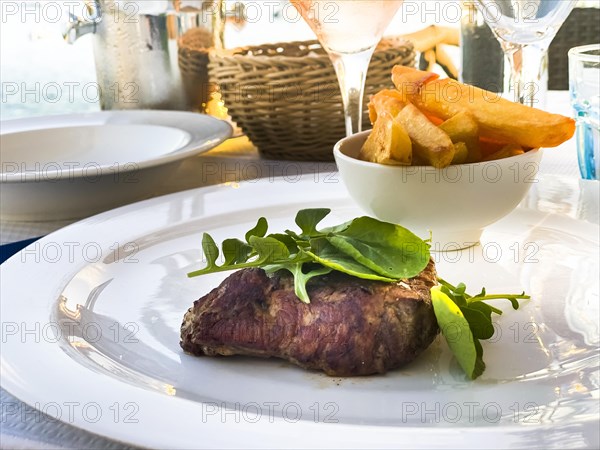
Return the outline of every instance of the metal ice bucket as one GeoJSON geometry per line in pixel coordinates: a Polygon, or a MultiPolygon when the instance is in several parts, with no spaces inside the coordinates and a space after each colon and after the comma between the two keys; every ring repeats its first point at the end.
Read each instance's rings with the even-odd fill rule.
{"type": "Polygon", "coordinates": [[[194,110],[203,112],[210,93],[207,71],[204,86],[198,79],[198,73],[191,79],[186,79],[180,68],[181,45],[192,37],[196,45],[207,48],[222,48],[225,13],[223,0],[118,1],[114,0],[95,0],[86,2],[86,13],[83,18],[73,15],[64,33],[66,41],[73,44],[82,35],[93,33],[95,62],[98,82],[101,92],[101,108],[105,110],[124,109],[194,110]]]}

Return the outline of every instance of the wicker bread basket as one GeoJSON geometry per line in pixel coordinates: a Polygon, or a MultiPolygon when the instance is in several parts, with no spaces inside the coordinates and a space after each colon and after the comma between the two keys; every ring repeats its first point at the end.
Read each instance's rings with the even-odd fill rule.
{"type": "Polygon", "coordinates": [[[209,53],[212,47],[212,42],[213,36],[209,31],[203,28],[193,28],[187,32],[180,38],[178,50],[178,61],[183,84],[187,98],[194,109],[203,110],[210,99],[212,94],[217,90],[216,86],[209,82],[208,68],[209,60],[209,53]]]}
{"type": "MultiPolygon", "coordinates": [[[[329,161],[333,159],[332,150],[335,143],[345,135],[345,128],[341,96],[332,62],[317,41],[306,41],[275,44],[229,50],[227,54],[212,52],[209,58],[209,79],[218,85],[229,113],[233,120],[249,137],[264,158],[307,161],[329,161]]],[[[411,43],[398,39],[386,39],[380,44],[372,59],[367,79],[365,106],[370,95],[384,88],[392,87],[391,70],[394,65],[414,65],[415,54],[411,43]]],[[[370,127],[365,107],[363,129],[370,127]]]]}

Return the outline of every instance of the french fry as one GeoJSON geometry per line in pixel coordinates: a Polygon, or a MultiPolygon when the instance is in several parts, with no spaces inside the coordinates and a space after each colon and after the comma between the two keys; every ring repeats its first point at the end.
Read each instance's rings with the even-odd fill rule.
{"type": "Polygon", "coordinates": [[[421,53],[421,55],[419,63],[419,67],[428,70],[428,71],[433,70],[436,64],[436,54],[435,49],[432,48],[421,53]]]}
{"type": "Polygon", "coordinates": [[[436,46],[435,51],[437,64],[441,67],[448,76],[454,79],[458,79],[458,70],[452,59],[449,55],[444,48],[443,44],[436,46]]]}
{"type": "Polygon", "coordinates": [[[409,67],[397,65],[392,68],[392,80],[399,93],[399,97],[402,101],[409,102],[414,97],[419,94],[423,86],[428,83],[436,80],[440,77],[435,73],[417,70],[409,67]]]}
{"type": "Polygon", "coordinates": [[[417,154],[415,153],[413,153],[413,159],[412,166],[428,166],[429,164],[417,154]]]}
{"type": "Polygon", "coordinates": [[[519,146],[515,144],[508,144],[498,151],[492,154],[485,157],[483,161],[492,161],[506,158],[523,154],[525,153],[523,149],[519,146]]]}
{"type": "Polygon", "coordinates": [[[423,52],[434,47],[440,43],[457,46],[459,45],[459,32],[456,28],[437,26],[439,25],[431,25],[431,26],[410,34],[406,34],[401,37],[413,43],[416,51],[423,52]]]}
{"type": "Polygon", "coordinates": [[[454,144],[460,143],[464,143],[468,150],[468,154],[464,162],[472,163],[481,161],[482,156],[479,144],[479,127],[475,119],[469,112],[464,111],[457,114],[439,125],[442,130],[448,134],[454,144]]]}
{"type": "Polygon", "coordinates": [[[359,154],[359,159],[389,165],[411,165],[412,161],[412,142],[407,132],[399,121],[395,120],[390,113],[384,113],[379,116],[369,137],[363,146],[359,154]]]}
{"type": "Polygon", "coordinates": [[[415,95],[420,93],[422,87],[426,84],[439,79],[439,75],[431,72],[423,71],[409,67],[400,65],[397,65],[392,68],[392,80],[397,90],[401,93],[401,98],[407,100],[415,95]]]}
{"type": "Polygon", "coordinates": [[[444,168],[451,164],[455,151],[454,146],[450,138],[446,133],[429,121],[425,115],[417,108],[411,104],[407,104],[396,117],[396,120],[400,122],[408,133],[413,145],[413,151],[420,159],[437,168],[444,168]]]}
{"type": "Polygon", "coordinates": [[[469,155],[469,151],[467,145],[463,142],[458,142],[454,144],[455,153],[451,164],[462,164],[466,163],[469,155]]]}
{"type": "Polygon", "coordinates": [[[483,137],[480,137],[479,143],[479,147],[481,151],[482,157],[484,159],[493,154],[500,151],[508,144],[504,142],[500,142],[495,140],[483,137]]]}
{"type": "Polygon", "coordinates": [[[403,165],[411,165],[413,155],[412,142],[406,130],[399,120],[394,119],[392,122],[392,137],[391,148],[390,150],[392,159],[399,162],[403,165]]]}
{"type": "Polygon", "coordinates": [[[425,116],[434,124],[434,125],[439,126],[444,122],[444,120],[434,116],[428,115],[425,116]]]}
{"type": "Polygon", "coordinates": [[[481,136],[503,142],[515,143],[523,147],[554,147],[571,138],[575,131],[575,123],[573,119],[559,115],[549,113],[503,99],[496,94],[475,87],[462,84],[450,79],[438,79],[435,74],[397,65],[392,72],[392,78],[403,99],[410,101],[427,114],[448,119],[464,111],[470,112],[478,123],[481,136]]]}
{"type": "Polygon", "coordinates": [[[369,106],[369,115],[372,125],[376,122],[378,115],[388,113],[393,117],[394,117],[403,109],[406,104],[401,98],[399,91],[386,89],[379,92],[370,98],[369,106]]]}

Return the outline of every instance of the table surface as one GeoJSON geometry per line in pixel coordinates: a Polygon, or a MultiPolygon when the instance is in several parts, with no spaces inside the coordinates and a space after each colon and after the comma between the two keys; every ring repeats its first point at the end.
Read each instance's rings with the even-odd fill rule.
{"type": "MultiPolygon", "coordinates": [[[[240,137],[228,141],[220,146],[205,154],[185,160],[172,184],[168,186],[163,194],[229,181],[233,178],[237,181],[243,180],[243,174],[239,172],[240,163],[250,162],[262,168],[261,173],[270,176],[282,175],[293,166],[293,170],[305,173],[335,170],[334,163],[305,163],[278,161],[269,161],[261,159],[257,151],[245,137],[240,137]],[[221,170],[212,179],[204,179],[198,176],[202,166],[209,162],[217,163],[221,170]]],[[[4,390],[0,390],[1,416],[0,448],[94,448],[101,449],[123,448],[123,445],[91,434],[37,413],[4,390]]],[[[576,152],[574,140],[570,140],[559,147],[545,152],[540,169],[541,174],[568,178],[572,180],[579,178],[576,152]]],[[[0,222],[0,244],[5,244],[47,234],[69,224],[71,222],[46,222],[41,217],[39,222],[0,222]]],[[[547,109],[552,112],[563,113],[570,110],[567,92],[550,92],[547,109]]]]}

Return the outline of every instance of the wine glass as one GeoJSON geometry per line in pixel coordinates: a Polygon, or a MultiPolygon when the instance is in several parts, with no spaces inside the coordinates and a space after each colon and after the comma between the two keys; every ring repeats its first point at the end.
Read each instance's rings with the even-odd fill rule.
{"type": "Polygon", "coordinates": [[[530,106],[544,107],[547,88],[547,68],[544,63],[546,54],[550,44],[573,8],[577,0],[477,0],[479,9],[502,46],[504,52],[510,63],[511,71],[510,78],[505,80],[505,92],[514,92],[514,101],[530,106]]]}
{"type": "Polygon", "coordinates": [[[321,44],[333,62],[341,89],[345,116],[346,132],[348,136],[361,131],[364,90],[368,66],[375,49],[387,27],[402,4],[403,0],[291,0],[291,2],[316,34],[321,44]]]}

